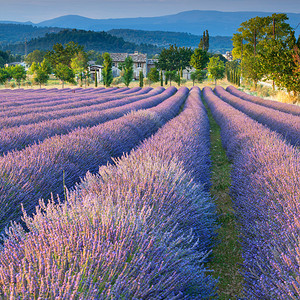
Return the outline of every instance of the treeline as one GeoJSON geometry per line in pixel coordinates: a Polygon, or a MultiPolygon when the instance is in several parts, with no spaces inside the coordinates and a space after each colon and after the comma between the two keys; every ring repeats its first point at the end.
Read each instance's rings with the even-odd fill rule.
{"type": "MultiPolygon", "coordinates": [[[[85,47],[85,50],[94,50],[102,53],[105,52],[132,52],[137,51],[145,53],[151,55],[159,52],[160,49],[156,46],[148,44],[143,44],[137,45],[133,43],[129,42],[125,42],[123,38],[116,37],[103,31],[104,32],[99,32],[79,30],[74,29],[72,30],[67,29],[61,31],[58,33],[48,33],[43,37],[39,38],[35,38],[27,42],[27,53],[31,52],[35,50],[51,50],[53,46],[58,43],[62,44],[66,44],[72,41],[76,43],[85,47]]],[[[13,53],[24,54],[25,50],[25,43],[19,43],[3,47],[4,50],[9,50],[13,53]]]]}
{"type": "MultiPolygon", "coordinates": [[[[187,33],[176,32],[158,31],[130,30],[132,29],[111,29],[108,33],[118,37],[122,37],[125,41],[129,41],[133,42],[137,44],[148,43],[155,45],[159,47],[165,47],[171,44],[175,44],[180,47],[190,47],[194,49],[197,48],[199,41],[201,37],[200,36],[187,33]]],[[[226,36],[210,36],[210,52],[219,52],[224,53],[227,51],[231,51],[233,47],[232,42],[232,37],[226,36]]]]}
{"type": "Polygon", "coordinates": [[[25,41],[25,39],[30,40],[34,38],[42,37],[46,35],[48,33],[55,33],[59,32],[63,29],[62,28],[52,27],[39,27],[31,25],[15,24],[8,24],[0,23],[0,45],[5,45],[15,43],[22,41],[25,41]]]}

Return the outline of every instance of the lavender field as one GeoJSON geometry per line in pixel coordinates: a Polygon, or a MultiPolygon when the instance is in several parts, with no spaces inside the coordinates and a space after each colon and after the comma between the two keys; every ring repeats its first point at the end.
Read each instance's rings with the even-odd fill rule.
{"type": "Polygon", "coordinates": [[[218,203],[211,190],[212,182],[211,130],[208,111],[220,127],[222,144],[232,164],[230,196],[239,232],[243,263],[240,269],[243,279],[242,299],[300,299],[299,247],[300,227],[300,157],[299,152],[300,122],[299,107],[292,105],[281,105],[252,97],[232,87],[203,88],[147,88],[112,88],[16,90],[0,90],[0,232],[2,236],[0,243],[0,299],[217,299],[221,296],[214,270],[207,267],[208,263],[214,261],[214,249],[221,241],[217,233],[221,226],[218,203]]]}

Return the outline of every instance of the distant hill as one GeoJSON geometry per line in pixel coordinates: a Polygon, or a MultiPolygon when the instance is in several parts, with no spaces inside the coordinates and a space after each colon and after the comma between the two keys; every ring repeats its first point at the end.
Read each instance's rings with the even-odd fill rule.
{"type": "MultiPolygon", "coordinates": [[[[42,26],[73,28],[98,31],[107,31],[113,29],[127,29],[159,31],[185,32],[197,35],[201,35],[206,28],[211,36],[232,36],[236,31],[241,23],[253,17],[257,16],[261,17],[271,15],[272,12],[228,12],[192,10],[194,11],[187,11],[176,14],[157,17],[124,18],[114,19],[93,19],[75,15],[68,15],[41,22],[35,25],[42,26]]],[[[289,23],[292,27],[296,27],[300,21],[300,13],[286,13],[289,18],[289,23]]],[[[300,25],[296,33],[296,35],[300,34],[300,25]]]]}
{"type": "Polygon", "coordinates": [[[25,39],[30,40],[34,38],[41,37],[45,36],[46,33],[56,33],[62,30],[62,28],[52,27],[53,28],[45,27],[41,27],[30,25],[7,23],[9,22],[5,23],[0,23],[0,45],[2,45],[14,43],[22,41],[25,41],[25,39]]]}
{"type": "MultiPolygon", "coordinates": [[[[91,50],[95,50],[101,52],[129,52],[138,51],[149,54],[155,54],[160,52],[159,48],[153,45],[149,44],[143,44],[137,45],[133,43],[127,42],[122,38],[117,37],[112,35],[105,32],[99,32],[79,30],[73,29],[74,30],[66,29],[56,33],[46,33],[44,37],[39,38],[35,38],[27,42],[27,52],[29,53],[37,49],[40,50],[51,50],[54,44],[58,43],[65,44],[71,41],[75,41],[74,42],[84,46],[86,51],[91,50]]],[[[3,51],[9,50],[15,54],[24,54],[25,48],[24,42],[20,43],[12,44],[3,47],[3,51]]]]}
{"type": "MultiPolygon", "coordinates": [[[[153,31],[134,30],[128,29],[115,29],[108,31],[108,33],[118,37],[122,37],[126,41],[130,41],[136,43],[136,44],[149,43],[153,44],[159,47],[167,47],[171,44],[175,44],[180,47],[184,46],[186,47],[197,48],[199,43],[202,36],[179,32],[153,31]]],[[[232,50],[232,37],[228,36],[210,36],[210,51],[215,52],[219,52],[224,53],[228,51],[232,50]]]]}

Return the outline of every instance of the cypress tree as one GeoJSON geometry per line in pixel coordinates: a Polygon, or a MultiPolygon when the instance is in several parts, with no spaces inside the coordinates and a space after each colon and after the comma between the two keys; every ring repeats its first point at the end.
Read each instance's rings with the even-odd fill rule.
{"type": "Polygon", "coordinates": [[[139,86],[142,88],[144,84],[143,79],[144,81],[144,78],[143,71],[140,71],[139,74],[139,86]]]}

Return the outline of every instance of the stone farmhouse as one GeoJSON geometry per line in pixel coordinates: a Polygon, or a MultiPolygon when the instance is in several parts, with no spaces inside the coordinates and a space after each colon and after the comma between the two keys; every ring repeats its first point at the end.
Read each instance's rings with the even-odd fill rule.
{"type": "MultiPolygon", "coordinates": [[[[132,57],[133,63],[133,73],[134,71],[133,78],[138,81],[140,71],[142,71],[145,78],[149,72],[151,68],[155,67],[155,62],[158,60],[154,59],[148,59],[147,54],[143,54],[136,51],[132,54],[124,53],[110,53],[110,55],[112,59],[112,67],[113,77],[119,77],[120,75],[121,70],[119,68],[120,64],[123,63],[128,56],[132,57]]],[[[91,74],[92,79],[94,80],[94,75],[96,71],[97,73],[97,78],[99,82],[102,81],[102,72],[103,66],[93,64],[93,62],[90,62],[89,70],[91,74]]]]}

